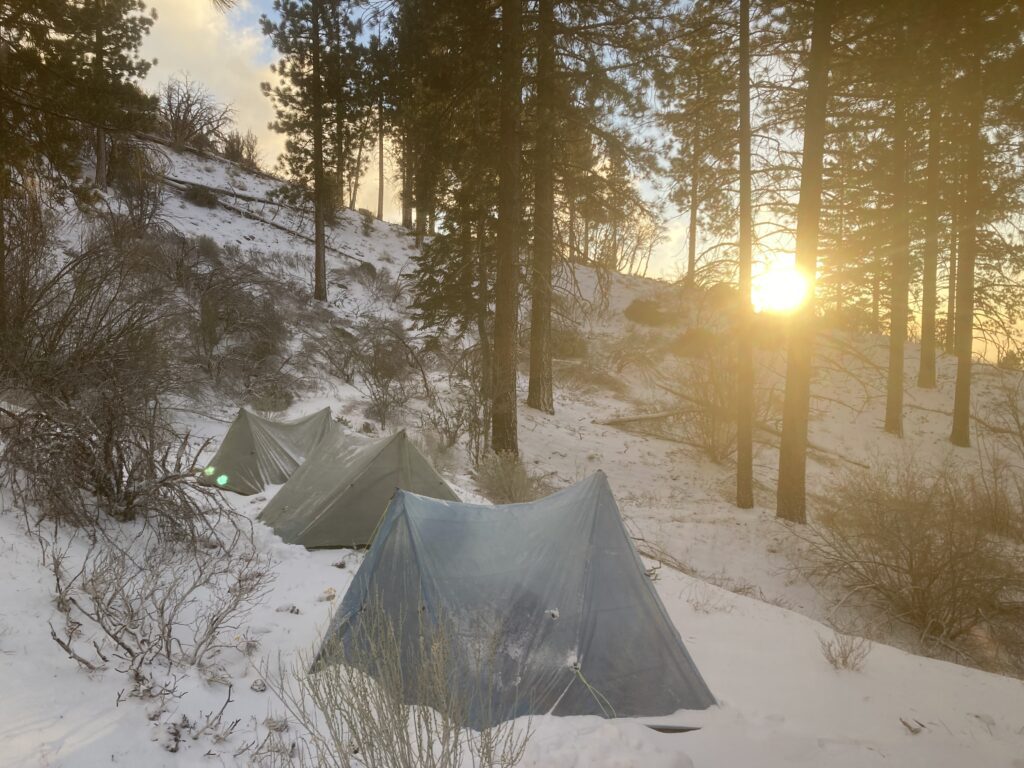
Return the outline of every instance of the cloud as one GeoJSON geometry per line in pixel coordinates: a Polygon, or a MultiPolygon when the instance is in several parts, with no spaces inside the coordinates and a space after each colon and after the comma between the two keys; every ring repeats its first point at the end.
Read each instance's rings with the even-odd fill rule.
{"type": "Polygon", "coordinates": [[[218,12],[211,0],[155,0],[158,18],[142,47],[142,56],[159,60],[143,83],[146,90],[155,90],[160,83],[174,76],[187,75],[205,86],[217,100],[234,105],[236,123],[242,131],[251,130],[258,136],[264,161],[272,166],[284,146],[284,137],[266,127],[273,118],[273,107],[260,90],[260,83],[271,79],[270,64],[274,58],[273,52],[257,25],[258,14],[247,1],[226,15],[218,12]]]}
{"type": "MultiPolygon", "coordinates": [[[[142,47],[142,56],[159,60],[147,76],[144,87],[151,92],[170,77],[186,75],[204,85],[218,101],[232,104],[235,110],[235,121],[241,131],[251,130],[257,135],[264,164],[272,169],[285,144],[285,137],[267,128],[275,116],[270,100],[262,94],[259,83],[271,80],[270,64],[278,57],[258,26],[259,13],[270,10],[267,0],[257,0],[258,6],[245,0],[227,14],[216,11],[213,0],[155,0],[158,18],[142,47]]],[[[374,152],[360,185],[356,207],[365,207],[377,212],[377,166],[375,144],[365,150],[374,152]]],[[[386,161],[385,218],[390,221],[400,220],[400,206],[397,201],[397,191],[390,180],[395,172],[391,163],[386,161]]]]}

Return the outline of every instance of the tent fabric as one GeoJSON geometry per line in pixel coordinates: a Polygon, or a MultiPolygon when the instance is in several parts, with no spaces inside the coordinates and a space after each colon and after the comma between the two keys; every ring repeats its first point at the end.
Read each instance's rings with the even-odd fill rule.
{"type": "Polygon", "coordinates": [[[267,485],[284,484],[326,434],[338,431],[332,419],[330,407],[307,416],[290,421],[275,421],[261,417],[243,408],[233,422],[216,453],[200,477],[200,482],[244,495],[259,494],[267,485]]]}
{"type": "MultiPolygon", "coordinates": [[[[443,625],[445,642],[452,637],[453,679],[470,698],[467,725],[476,728],[526,714],[621,716],[661,716],[682,709],[703,709],[716,704],[652,585],[626,531],[605,475],[599,472],[577,484],[533,503],[487,506],[441,501],[402,491],[393,498],[377,536],[334,617],[314,666],[347,662],[374,674],[360,648],[371,646],[382,620],[401,637],[401,669],[415,669],[420,637],[429,636],[429,627],[443,625]],[[484,670],[478,661],[481,644],[493,649],[484,670]]],[[[404,691],[410,703],[432,704],[414,690],[404,691]]]]}
{"type": "Polygon", "coordinates": [[[393,495],[400,488],[442,499],[457,501],[458,497],[409,439],[404,430],[391,436],[367,442],[357,443],[339,431],[326,437],[261,512],[259,519],[272,527],[285,542],[304,545],[309,548],[362,547],[370,544],[393,495]]]}

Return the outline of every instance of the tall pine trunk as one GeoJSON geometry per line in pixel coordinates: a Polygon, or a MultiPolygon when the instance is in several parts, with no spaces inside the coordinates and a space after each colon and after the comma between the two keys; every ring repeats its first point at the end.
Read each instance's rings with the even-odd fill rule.
{"type": "Polygon", "coordinates": [[[974,59],[969,65],[967,74],[969,99],[967,107],[967,162],[957,274],[955,349],[957,364],[951,437],[951,443],[964,448],[970,446],[971,386],[973,345],[974,278],[977,249],[977,227],[981,188],[980,176],[983,159],[983,123],[985,106],[984,89],[980,60],[974,59]]]}
{"type": "MultiPolygon", "coordinates": [[[[5,352],[9,351],[7,343],[8,317],[7,258],[7,235],[6,218],[7,202],[9,191],[8,167],[0,164],[0,365],[4,362],[5,352]]],[[[0,80],[2,80],[2,63],[0,63],[0,80]]]]}
{"type": "Polygon", "coordinates": [[[427,232],[427,219],[426,200],[427,194],[425,188],[425,175],[421,164],[415,177],[415,244],[417,248],[421,248],[427,232]]]}
{"type": "MultiPolygon", "coordinates": [[[[105,190],[107,186],[108,164],[107,141],[107,132],[101,127],[97,127],[94,134],[95,154],[95,166],[94,183],[97,188],[105,190]]],[[[104,77],[104,43],[99,21],[102,17],[102,0],[97,0],[95,8],[97,19],[97,29],[94,36],[95,51],[93,60],[94,74],[98,88],[102,88],[101,84],[104,77]]],[[[104,120],[104,116],[99,116],[100,122],[104,120]]]]}
{"type": "Polygon", "coordinates": [[[956,325],[956,301],[962,218],[961,216],[962,206],[960,188],[961,175],[957,173],[954,177],[958,187],[952,192],[952,203],[949,252],[947,272],[946,321],[944,344],[946,352],[955,353],[956,325]]]}
{"type": "Polygon", "coordinates": [[[362,164],[362,157],[365,141],[365,133],[361,132],[359,139],[359,144],[355,161],[354,171],[350,183],[350,194],[348,207],[354,210],[356,207],[356,202],[359,186],[359,170],[362,164]]]}
{"type": "Polygon", "coordinates": [[[385,129],[384,106],[383,97],[378,103],[378,181],[377,220],[383,220],[384,196],[385,169],[384,162],[384,145],[385,129]]]}
{"type": "Polygon", "coordinates": [[[322,82],[322,63],[320,37],[321,21],[321,0],[314,0],[311,6],[312,60],[312,78],[313,82],[311,94],[312,102],[313,173],[314,221],[314,299],[318,301],[327,301],[325,246],[325,210],[327,206],[325,176],[323,159],[324,149],[324,106],[322,82]]]}
{"type": "Polygon", "coordinates": [[[487,428],[490,424],[492,408],[493,380],[492,347],[490,328],[489,262],[486,244],[486,217],[480,216],[477,226],[477,266],[478,296],[476,318],[477,329],[480,347],[480,367],[481,401],[483,405],[481,419],[483,426],[481,452],[486,453],[490,446],[490,434],[487,428]]]}
{"type": "Polygon", "coordinates": [[[335,116],[335,136],[334,140],[336,157],[335,162],[335,194],[337,198],[335,202],[339,211],[345,208],[345,160],[348,150],[345,135],[344,116],[340,98],[338,98],[335,116]]]}
{"type": "Polygon", "coordinates": [[[494,385],[492,415],[492,446],[495,451],[518,453],[517,406],[516,397],[519,248],[520,188],[520,141],[519,128],[521,107],[522,55],[522,0],[501,0],[501,81],[499,90],[498,209],[496,260],[494,351],[494,385]]]}
{"type": "Polygon", "coordinates": [[[811,285],[807,302],[794,316],[789,339],[777,495],[777,515],[781,518],[802,523],[806,522],[806,460],[814,332],[813,286],[816,275],[824,148],[827,124],[828,80],[831,56],[831,32],[834,0],[814,0],[811,47],[808,65],[800,191],[797,211],[796,264],[811,285]]]}
{"type": "Polygon", "coordinates": [[[736,503],[739,508],[750,508],[754,506],[753,487],[753,450],[754,382],[753,351],[751,336],[752,245],[751,152],[750,93],[749,0],[740,0],[739,13],[739,139],[739,293],[740,328],[737,341],[737,473],[736,477],[737,489],[736,503]]]}
{"type": "Polygon", "coordinates": [[[936,325],[937,303],[937,273],[940,219],[940,148],[939,127],[941,119],[938,85],[934,80],[928,94],[928,141],[926,179],[926,199],[922,285],[921,342],[917,386],[923,388],[934,388],[936,384],[936,325]]]}
{"type": "Polygon", "coordinates": [[[412,210],[412,177],[410,151],[408,147],[409,143],[407,136],[402,147],[402,154],[401,173],[402,179],[401,202],[402,209],[401,218],[402,227],[410,231],[413,227],[412,210]]]}
{"type": "MultiPolygon", "coordinates": [[[[898,83],[894,107],[893,141],[895,185],[891,220],[892,234],[891,244],[890,287],[889,357],[884,428],[886,432],[903,437],[903,420],[905,348],[908,325],[908,298],[910,275],[910,226],[908,176],[909,172],[908,119],[907,95],[902,83],[898,83]]],[[[904,45],[905,34],[901,29],[899,33],[901,50],[904,45]]]]}
{"type": "Polygon", "coordinates": [[[549,413],[554,413],[551,336],[552,270],[554,255],[554,174],[553,166],[554,140],[555,60],[554,0],[538,0],[537,85],[537,112],[535,162],[534,241],[531,280],[531,317],[529,381],[527,403],[530,407],[549,413]]]}
{"type": "Polygon", "coordinates": [[[689,213],[688,248],[687,271],[685,278],[685,286],[690,287],[695,286],[696,276],[696,266],[697,256],[696,245],[698,229],[699,193],[699,157],[696,143],[695,141],[691,151],[691,161],[689,213]]]}

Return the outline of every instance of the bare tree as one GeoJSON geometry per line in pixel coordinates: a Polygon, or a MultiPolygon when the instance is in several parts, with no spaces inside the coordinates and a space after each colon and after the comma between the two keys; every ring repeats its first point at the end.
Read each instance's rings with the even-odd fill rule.
{"type": "Polygon", "coordinates": [[[207,149],[225,139],[225,132],[232,123],[234,111],[231,106],[218,103],[203,86],[186,75],[183,79],[172,78],[160,87],[158,94],[158,112],[167,132],[168,137],[175,146],[207,149]]]}

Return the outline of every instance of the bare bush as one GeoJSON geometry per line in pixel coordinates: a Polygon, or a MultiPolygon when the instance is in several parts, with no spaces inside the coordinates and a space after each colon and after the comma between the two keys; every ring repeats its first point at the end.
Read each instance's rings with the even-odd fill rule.
{"type": "Polygon", "coordinates": [[[161,85],[158,91],[158,114],[168,138],[177,147],[189,147],[209,150],[225,138],[225,132],[231,124],[234,110],[229,106],[217,103],[213,96],[199,83],[186,77],[182,79],[174,78],[161,85]]]}
{"type": "Polygon", "coordinates": [[[359,380],[359,386],[365,393],[369,401],[367,416],[378,421],[383,430],[404,409],[413,394],[411,381],[414,370],[411,345],[405,331],[400,322],[381,318],[369,318],[359,322],[354,330],[354,339],[352,367],[359,380]]]}
{"type": "Polygon", "coordinates": [[[176,538],[194,540],[206,534],[214,512],[219,511],[211,490],[197,489],[192,481],[199,470],[199,458],[206,444],[174,429],[158,406],[135,403],[114,389],[79,400],[73,407],[49,399],[46,411],[35,407],[16,413],[4,410],[0,475],[12,489],[19,507],[36,509],[44,517],[90,528],[102,524],[105,519],[151,521],[176,538]]]}
{"type": "Polygon", "coordinates": [[[236,163],[247,170],[256,171],[260,170],[260,156],[257,136],[250,130],[243,135],[239,130],[231,130],[226,135],[224,139],[223,154],[226,159],[236,163]]]}
{"type": "Polygon", "coordinates": [[[652,380],[664,357],[664,351],[658,335],[654,332],[640,332],[634,330],[611,342],[606,351],[609,367],[616,373],[621,374],[629,370],[634,370],[646,381],[652,380]]]}
{"type": "Polygon", "coordinates": [[[448,375],[443,387],[432,381],[424,374],[423,379],[425,384],[427,405],[424,421],[440,440],[443,448],[451,450],[465,434],[469,436],[471,454],[479,442],[479,433],[485,428],[482,422],[486,397],[482,391],[478,381],[472,378],[476,364],[474,350],[464,351],[453,360],[451,355],[441,350],[442,366],[448,369],[448,375]]]}
{"type": "Polygon", "coordinates": [[[588,356],[589,346],[586,338],[577,326],[567,323],[563,321],[555,324],[552,328],[550,341],[552,358],[561,359],[582,359],[588,356]]]}
{"type": "Polygon", "coordinates": [[[420,434],[413,440],[422,453],[426,456],[433,467],[441,474],[450,474],[456,470],[458,465],[458,457],[454,446],[433,429],[427,428],[421,430],[420,434]]]}
{"type": "Polygon", "coordinates": [[[843,669],[853,671],[859,671],[873,648],[871,642],[865,638],[836,632],[830,639],[819,635],[819,642],[823,656],[834,669],[838,670],[843,669]]]}
{"type": "MultiPolygon", "coordinates": [[[[736,445],[736,362],[733,344],[722,335],[715,335],[715,342],[704,348],[703,352],[682,366],[656,372],[652,376],[653,382],[661,389],[674,395],[678,400],[678,407],[670,412],[657,414],[659,422],[651,433],[665,435],[700,448],[708,458],[717,463],[726,461],[734,454],[736,445]]],[[[755,388],[754,397],[755,424],[769,422],[776,404],[769,389],[755,388]]]]}
{"type": "Polygon", "coordinates": [[[473,476],[481,492],[495,504],[519,503],[532,501],[551,492],[551,488],[543,478],[533,473],[526,467],[518,456],[509,452],[495,452],[484,455],[474,469],[473,476]]]}
{"type": "Polygon", "coordinates": [[[204,186],[195,184],[188,184],[182,194],[184,200],[197,206],[208,208],[216,208],[219,203],[219,198],[216,192],[204,186]]]}
{"type": "Polygon", "coordinates": [[[375,218],[373,213],[366,209],[359,209],[358,212],[360,216],[361,224],[361,232],[364,237],[370,237],[373,231],[374,220],[375,218]]]}
{"type": "Polygon", "coordinates": [[[133,225],[141,230],[153,228],[158,223],[164,200],[162,177],[166,172],[166,164],[163,158],[147,145],[137,141],[121,140],[114,143],[110,158],[109,181],[118,193],[124,214],[133,225]]]}
{"type": "Polygon", "coordinates": [[[75,573],[66,571],[63,558],[55,558],[53,562],[59,605],[67,605],[69,618],[88,623],[103,633],[108,650],[97,646],[97,654],[118,659],[121,671],[136,671],[157,661],[186,666],[205,666],[223,649],[234,646],[234,639],[255,600],[262,596],[267,585],[269,563],[255,551],[240,530],[233,540],[204,549],[153,535],[141,542],[121,535],[108,536],[90,550],[75,573]]]}
{"type": "Polygon", "coordinates": [[[467,765],[496,768],[510,767],[520,763],[532,731],[531,724],[508,720],[490,706],[497,675],[495,662],[497,641],[476,643],[469,662],[487,690],[465,690],[455,644],[463,639],[443,620],[416,628],[412,644],[403,635],[402,622],[392,620],[373,600],[361,611],[358,637],[345,643],[330,640],[317,658],[306,656],[289,671],[279,662],[276,671],[265,665],[264,674],[293,722],[302,729],[290,749],[301,765],[378,768],[454,768],[467,765]],[[474,720],[475,730],[466,727],[474,720]]]}
{"type": "MultiPolygon", "coordinates": [[[[40,247],[13,249],[17,260],[38,258],[32,264],[14,265],[17,271],[24,269],[22,282],[6,297],[8,309],[5,338],[0,353],[0,374],[11,384],[70,404],[78,394],[119,381],[136,400],[150,399],[156,389],[171,391],[176,381],[170,355],[174,345],[158,344],[157,339],[175,338],[171,330],[177,309],[167,298],[166,287],[155,283],[145,268],[144,242],[136,229],[122,218],[105,219],[101,228],[91,233],[80,252],[58,254],[44,233],[40,247]]],[[[22,231],[17,234],[20,243],[32,242],[38,235],[22,231]]]]}
{"type": "Polygon", "coordinates": [[[565,362],[558,361],[555,371],[555,380],[559,386],[572,390],[584,392],[593,391],[607,391],[619,396],[625,395],[629,387],[622,377],[608,371],[604,366],[596,365],[589,359],[573,361],[565,362]]]}
{"type": "Polygon", "coordinates": [[[235,646],[238,634],[254,603],[262,597],[270,580],[269,562],[253,548],[250,527],[229,526],[201,541],[169,538],[156,528],[98,525],[91,532],[91,543],[83,554],[75,554],[75,537],[68,538],[56,524],[51,528],[43,521],[32,525],[42,547],[43,559],[53,576],[56,608],[64,615],[64,627],[59,635],[51,622],[51,637],[77,664],[94,671],[111,666],[131,676],[134,696],[161,699],[174,694],[173,667],[194,666],[204,670],[209,678],[223,678],[215,663],[221,651],[235,646]],[[163,666],[168,681],[160,682],[151,667],[163,666]]]}
{"type": "Polygon", "coordinates": [[[267,410],[278,410],[290,404],[295,381],[287,371],[286,343],[290,334],[280,309],[280,293],[274,283],[254,269],[236,248],[219,249],[215,245],[202,247],[205,257],[195,265],[190,280],[197,305],[192,333],[198,358],[215,383],[232,387],[252,403],[263,401],[267,410]]]}
{"type": "Polygon", "coordinates": [[[336,270],[335,279],[342,283],[354,283],[363,287],[366,291],[373,306],[398,302],[404,293],[405,287],[402,281],[394,277],[386,267],[377,267],[369,262],[363,262],[346,268],[336,270]]]}
{"type": "Polygon", "coordinates": [[[624,309],[624,315],[626,319],[638,324],[653,327],[662,327],[676,322],[676,318],[668,311],[663,302],[652,298],[636,298],[624,309]]]}
{"type": "Polygon", "coordinates": [[[843,601],[858,601],[918,630],[922,643],[948,647],[967,638],[975,629],[1024,622],[1024,566],[1014,544],[989,532],[978,513],[978,501],[964,475],[948,464],[934,471],[908,459],[846,474],[827,494],[821,514],[806,536],[811,576],[841,585],[847,591],[843,601]]]}

